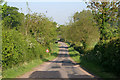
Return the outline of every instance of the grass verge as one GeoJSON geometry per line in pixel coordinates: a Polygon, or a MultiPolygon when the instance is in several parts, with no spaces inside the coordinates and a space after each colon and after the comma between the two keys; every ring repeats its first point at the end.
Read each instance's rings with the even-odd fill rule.
{"type": "MultiPolygon", "coordinates": [[[[114,74],[110,73],[104,71],[103,67],[102,67],[99,65],[93,62],[87,61],[84,59],[84,56],[80,56],[80,53],[73,48],[74,47],[69,47],[68,49],[70,57],[77,63],[79,63],[81,67],[85,68],[84,69],[98,77],[103,78],[116,78],[116,76],[114,74]]],[[[71,46],[69,44],[66,45],[71,46]]]]}
{"type": "Polygon", "coordinates": [[[47,56],[47,57],[43,59],[38,59],[30,61],[32,62],[27,63],[27,62],[23,64],[20,65],[22,66],[15,66],[14,68],[10,69],[4,70],[3,75],[5,76],[2,78],[16,78],[18,76],[25,74],[25,73],[30,71],[35,67],[36,67],[46,61],[51,60],[52,60],[57,57],[57,54],[59,50],[58,45],[59,44],[52,44],[52,48],[51,46],[52,50],[52,52],[50,56],[47,56]]]}
{"type": "Polygon", "coordinates": [[[75,48],[71,47],[67,49],[69,50],[68,51],[70,56],[75,62],[80,63],[80,55],[78,51],[77,51],[73,49],[75,48]]]}

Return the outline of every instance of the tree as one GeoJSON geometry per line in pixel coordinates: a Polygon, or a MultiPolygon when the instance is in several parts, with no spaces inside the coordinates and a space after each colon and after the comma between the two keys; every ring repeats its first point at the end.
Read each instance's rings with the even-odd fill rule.
{"type": "Polygon", "coordinates": [[[90,10],[83,10],[83,11],[79,13],[80,12],[76,12],[73,17],[74,21],[73,23],[64,27],[63,26],[63,30],[61,27],[62,31],[62,35],[64,39],[65,38],[66,40],[71,42],[77,45],[78,46],[82,46],[87,49],[88,47],[93,48],[95,45],[99,40],[99,33],[98,29],[95,24],[94,21],[93,16],[90,10]]]}
{"type": "Polygon", "coordinates": [[[106,25],[107,23],[108,25],[108,23],[114,26],[116,25],[114,25],[118,20],[117,15],[118,7],[118,3],[120,2],[109,2],[111,1],[105,2],[99,2],[101,1],[97,2],[92,1],[87,3],[86,1],[87,5],[89,5],[87,7],[91,9],[94,16],[94,18],[96,22],[99,27],[100,33],[101,35],[100,40],[106,40],[107,39],[106,34],[107,34],[106,31],[106,27],[105,29],[106,25]]]}
{"type": "Polygon", "coordinates": [[[18,12],[19,9],[15,7],[13,7],[7,6],[7,3],[5,3],[2,8],[3,14],[2,12],[3,25],[8,28],[13,28],[18,26],[21,25],[21,13],[18,12]]]}

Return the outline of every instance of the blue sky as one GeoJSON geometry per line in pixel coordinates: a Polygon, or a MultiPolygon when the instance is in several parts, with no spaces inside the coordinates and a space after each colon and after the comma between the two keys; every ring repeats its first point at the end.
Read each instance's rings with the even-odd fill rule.
{"type": "MultiPolygon", "coordinates": [[[[64,2],[66,0],[62,0],[64,1],[61,0],[62,2],[48,2],[46,1],[48,0],[44,0],[47,2],[40,2],[41,1],[37,2],[36,1],[34,2],[28,2],[29,4],[29,8],[31,9],[32,13],[35,12],[39,13],[43,13],[48,17],[50,18],[51,16],[53,19],[53,21],[57,22],[59,24],[66,24],[64,23],[69,22],[69,18],[72,16],[73,16],[74,13],[78,11],[79,12],[83,10],[84,9],[86,9],[86,4],[83,2],[79,2],[76,0],[74,1],[76,2],[64,2]],[[46,12],[47,10],[47,14],[46,12]]],[[[9,6],[14,6],[19,8],[20,10],[18,11],[22,12],[26,14],[27,13],[26,2],[13,2],[9,0],[8,3],[9,6]],[[22,11],[21,9],[22,7],[22,11]]],[[[60,1],[60,0],[57,0],[59,1],[60,1]]]]}

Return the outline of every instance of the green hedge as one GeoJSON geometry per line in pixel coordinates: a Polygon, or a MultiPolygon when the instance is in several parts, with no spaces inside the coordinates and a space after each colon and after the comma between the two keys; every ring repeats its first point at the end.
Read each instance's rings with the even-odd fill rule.
{"type": "Polygon", "coordinates": [[[43,58],[47,56],[49,55],[45,52],[46,49],[47,48],[41,45],[33,38],[29,36],[25,36],[23,35],[19,32],[13,29],[14,30],[10,30],[10,29],[8,30],[3,30],[2,33],[2,65],[3,69],[11,68],[16,65],[19,64],[21,64],[25,62],[33,60],[39,58],[43,58]]]}
{"type": "Polygon", "coordinates": [[[103,67],[105,71],[107,71],[113,73],[117,75],[120,75],[120,64],[119,66],[120,60],[120,38],[112,40],[110,42],[106,43],[103,44],[99,42],[95,47],[93,50],[89,51],[87,51],[85,55],[82,57],[84,58],[88,61],[91,61],[96,63],[103,67]]]}

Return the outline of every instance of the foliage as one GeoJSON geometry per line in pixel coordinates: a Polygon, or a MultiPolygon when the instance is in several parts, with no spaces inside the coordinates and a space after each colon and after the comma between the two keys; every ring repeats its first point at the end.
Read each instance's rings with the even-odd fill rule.
{"type": "Polygon", "coordinates": [[[104,71],[104,68],[100,65],[102,64],[99,64],[95,61],[91,61],[90,59],[94,57],[90,56],[89,55],[89,59],[85,59],[87,58],[86,54],[85,56],[82,54],[80,54],[81,52],[79,54],[78,50],[74,49],[74,47],[68,44],[70,46],[68,48],[70,57],[76,62],[79,64],[80,64],[81,67],[88,71],[90,71],[88,72],[94,74],[94,76],[97,76],[101,78],[113,78],[111,79],[116,78],[118,77],[112,73],[110,73],[106,71],[104,71]]]}
{"type": "MultiPolygon", "coordinates": [[[[5,78],[13,78],[18,77],[18,76],[30,71],[32,71],[30,70],[37,66],[41,64],[46,61],[52,60],[57,57],[58,51],[59,51],[58,48],[58,44],[52,44],[51,47],[52,51],[50,56],[48,56],[41,58],[35,59],[28,62],[25,62],[19,65],[15,65],[11,70],[11,68],[7,68],[9,69],[3,71],[2,77],[5,78]]],[[[45,53],[44,52],[44,54],[45,54],[45,53]]]]}
{"type": "Polygon", "coordinates": [[[85,60],[86,61],[93,62],[91,63],[97,64],[103,68],[103,71],[105,71],[113,73],[117,75],[120,75],[119,70],[120,72],[120,67],[118,63],[120,63],[120,43],[119,32],[119,28],[117,24],[118,20],[118,4],[119,2],[98,2],[94,2],[92,1],[87,3],[89,8],[92,10],[92,14],[90,10],[84,10],[81,12],[76,12],[73,17],[73,22],[71,21],[68,25],[64,26],[62,26],[58,29],[62,32],[61,33],[62,38],[66,39],[66,41],[70,43],[74,48],[75,50],[79,51],[82,56],[81,59],[85,60]]]}
{"type": "Polygon", "coordinates": [[[2,15],[3,23],[4,27],[9,28],[13,28],[18,26],[21,25],[21,20],[22,22],[21,15],[22,17],[21,13],[18,12],[18,8],[14,7],[7,6],[7,3],[5,3],[2,8],[2,15]]]}
{"type": "Polygon", "coordinates": [[[52,49],[51,44],[55,41],[57,36],[56,27],[56,23],[51,20],[44,15],[43,14],[39,14],[39,15],[36,13],[31,14],[29,13],[25,15],[22,13],[18,12],[18,8],[9,6],[8,7],[6,2],[2,7],[2,23],[3,27],[2,38],[2,61],[3,69],[13,68],[11,67],[22,64],[26,62],[30,62],[31,60],[38,59],[42,59],[46,57],[51,56],[44,51],[48,48],[49,48],[50,52],[50,54],[52,49]]]}
{"type": "MultiPolygon", "coordinates": [[[[94,16],[94,18],[96,22],[99,27],[100,33],[101,37],[100,35],[100,40],[107,40],[113,37],[113,36],[108,35],[110,36],[106,35],[108,34],[107,31],[106,27],[109,27],[105,24],[109,24],[108,23],[113,27],[115,27],[118,20],[118,9],[119,1],[115,2],[110,2],[109,0],[106,2],[100,2],[102,1],[97,2],[91,1],[92,2],[87,2],[88,7],[87,5],[87,7],[91,9],[94,16]]],[[[111,32],[112,34],[112,31],[111,32]]]]}
{"type": "Polygon", "coordinates": [[[76,44],[76,45],[80,46],[84,45],[82,46],[87,49],[90,48],[94,47],[97,42],[98,42],[99,38],[99,32],[97,26],[95,26],[95,25],[91,11],[87,10],[83,10],[82,12],[78,13],[78,12],[73,16],[75,20],[74,19],[74,23],[71,24],[73,25],[69,25],[65,27],[62,29],[63,37],[64,38],[69,41],[71,41],[71,42],[76,44]]]}
{"type": "Polygon", "coordinates": [[[56,25],[53,21],[50,21],[45,15],[41,14],[34,13],[32,14],[27,14],[25,17],[25,22],[23,28],[22,27],[20,31],[22,31],[24,28],[25,32],[24,30],[25,35],[30,35],[35,38],[38,42],[44,45],[49,45],[49,43],[53,41],[53,39],[57,37],[57,35],[56,28],[57,30],[56,25]]]}
{"type": "Polygon", "coordinates": [[[120,63],[120,57],[119,59],[120,55],[120,38],[116,39],[114,39],[107,43],[103,44],[100,42],[96,45],[94,49],[90,51],[87,51],[85,55],[82,57],[86,58],[87,61],[91,61],[92,63],[92,61],[101,65],[102,65],[102,66],[106,71],[114,73],[117,75],[120,75],[119,70],[120,72],[120,65],[117,63],[120,63]]]}
{"type": "Polygon", "coordinates": [[[18,31],[12,30],[6,31],[6,30],[2,32],[2,40],[3,38],[2,42],[3,40],[2,44],[3,42],[2,49],[2,63],[3,69],[5,69],[9,67],[9,68],[14,66],[15,65],[25,62],[26,62],[36,59],[40,59],[40,58],[42,59],[44,55],[48,56],[47,55],[46,53],[45,55],[45,48],[46,47],[44,47],[39,44],[38,43],[35,39],[27,36],[24,36],[20,33],[18,31]]]}

